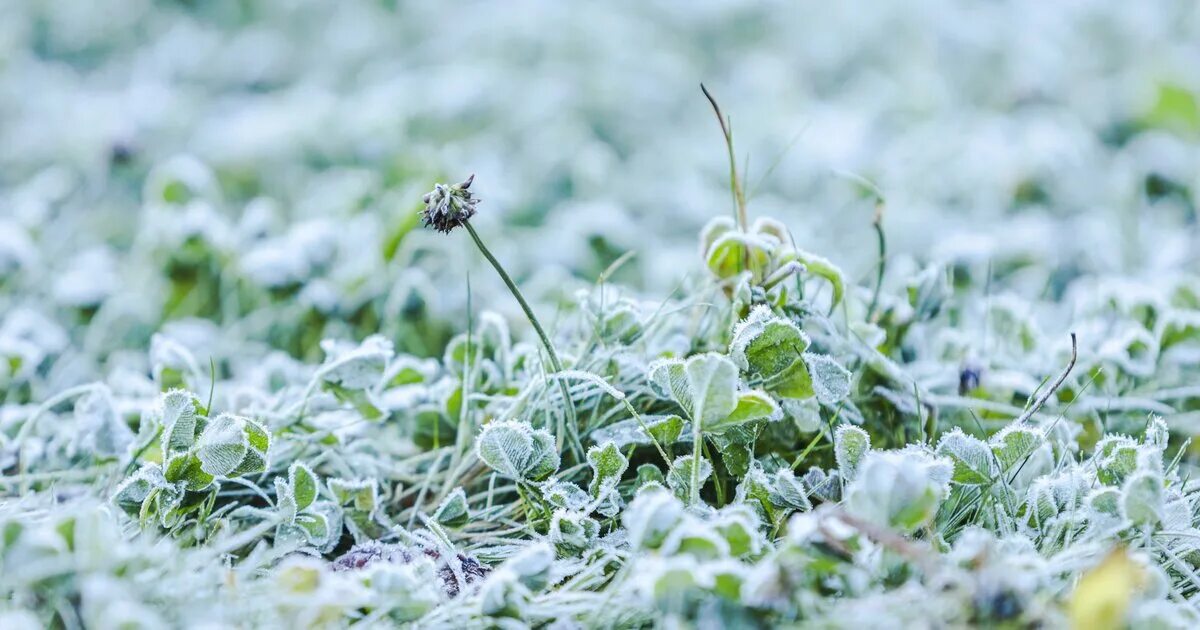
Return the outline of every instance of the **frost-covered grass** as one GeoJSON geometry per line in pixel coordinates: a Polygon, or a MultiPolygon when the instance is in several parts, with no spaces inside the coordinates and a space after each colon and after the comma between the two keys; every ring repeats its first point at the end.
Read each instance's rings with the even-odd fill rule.
{"type": "Polygon", "coordinates": [[[18,0],[0,29],[0,628],[325,627],[1181,627],[1200,626],[1200,499],[1192,437],[1200,431],[1200,276],[1195,275],[1200,154],[1200,17],[1190,3],[879,3],[870,10],[834,3],[750,7],[737,2],[483,3],[455,11],[435,2],[98,3],[18,0]]]}

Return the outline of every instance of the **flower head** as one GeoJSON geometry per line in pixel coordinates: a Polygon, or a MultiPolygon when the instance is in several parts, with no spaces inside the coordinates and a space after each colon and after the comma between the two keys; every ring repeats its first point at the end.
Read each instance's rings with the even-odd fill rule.
{"type": "Polygon", "coordinates": [[[476,213],[476,206],[479,201],[469,190],[474,178],[473,174],[463,182],[451,185],[436,183],[434,189],[423,197],[426,207],[422,214],[425,226],[431,226],[440,232],[447,233],[463,224],[476,213]]]}

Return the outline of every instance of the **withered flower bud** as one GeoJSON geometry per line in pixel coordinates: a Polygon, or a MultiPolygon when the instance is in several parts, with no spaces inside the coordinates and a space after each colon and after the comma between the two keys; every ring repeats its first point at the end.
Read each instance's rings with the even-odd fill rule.
{"type": "Polygon", "coordinates": [[[479,201],[469,190],[474,178],[473,174],[461,183],[449,185],[438,183],[431,192],[424,195],[423,200],[426,205],[422,215],[425,227],[431,226],[440,232],[448,233],[455,228],[461,226],[476,213],[476,206],[479,201]]]}

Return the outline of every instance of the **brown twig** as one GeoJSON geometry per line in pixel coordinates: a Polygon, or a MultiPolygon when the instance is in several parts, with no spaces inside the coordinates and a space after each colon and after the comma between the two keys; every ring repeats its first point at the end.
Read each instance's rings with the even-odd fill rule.
{"type": "Polygon", "coordinates": [[[1030,407],[1017,418],[1014,424],[1020,424],[1026,422],[1035,415],[1048,400],[1062,385],[1065,380],[1071,372],[1076,364],[1078,354],[1076,333],[1070,333],[1071,341],[1071,357],[1066,367],[1053,384],[1043,393],[1038,397],[1030,407]]]}

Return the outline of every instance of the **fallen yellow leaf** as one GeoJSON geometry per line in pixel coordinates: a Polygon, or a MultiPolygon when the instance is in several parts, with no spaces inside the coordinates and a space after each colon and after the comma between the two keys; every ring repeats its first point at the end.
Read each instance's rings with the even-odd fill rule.
{"type": "Polygon", "coordinates": [[[1124,622],[1132,597],[1143,585],[1144,577],[1142,568],[1131,559],[1123,547],[1117,547],[1104,560],[1081,577],[1069,603],[1070,626],[1075,630],[1118,630],[1124,627],[1124,622]]]}

